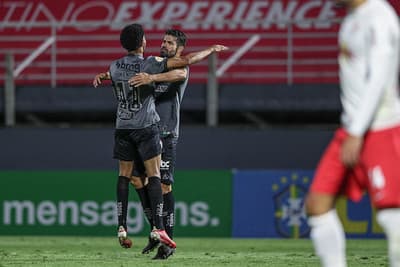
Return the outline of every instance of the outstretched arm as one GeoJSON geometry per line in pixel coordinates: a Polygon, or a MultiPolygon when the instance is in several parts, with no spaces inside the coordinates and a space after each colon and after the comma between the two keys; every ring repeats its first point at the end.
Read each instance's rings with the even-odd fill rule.
{"type": "Polygon", "coordinates": [[[153,82],[175,82],[184,80],[187,76],[187,71],[184,67],[180,69],[175,69],[164,73],[154,74],[143,73],[139,73],[132,77],[129,81],[130,84],[137,87],[143,85],[149,84],[153,82]]]}
{"type": "Polygon", "coordinates": [[[93,81],[93,85],[95,88],[99,86],[102,82],[104,80],[111,80],[111,77],[109,72],[105,72],[107,73],[100,73],[96,75],[93,81]]]}
{"type": "Polygon", "coordinates": [[[167,67],[168,69],[179,68],[194,64],[204,59],[214,52],[219,52],[224,51],[228,49],[229,48],[223,45],[214,45],[202,51],[200,51],[191,53],[182,57],[178,58],[169,58],[167,61],[167,67]]]}

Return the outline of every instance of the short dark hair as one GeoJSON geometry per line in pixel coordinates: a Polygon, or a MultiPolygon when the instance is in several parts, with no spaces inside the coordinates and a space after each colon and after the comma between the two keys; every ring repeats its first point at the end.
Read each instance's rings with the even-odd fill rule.
{"type": "Polygon", "coordinates": [[[125,48],[128,52],[136,50],[142,46],[143,42],[144,31],[141,25],[134,23],[136,24],[131,24],[124,27],[121,32],[120,35],[120,42],[123,48],[125,48]]]}
{"type": "Polygon", "coordinates": [[[165,35],[169,35],[173,36],[177,38],[177,46],[186,46],[187,37],[186,36],[182,31],[175,29],[169,29],[165,31],[165,35]]]}

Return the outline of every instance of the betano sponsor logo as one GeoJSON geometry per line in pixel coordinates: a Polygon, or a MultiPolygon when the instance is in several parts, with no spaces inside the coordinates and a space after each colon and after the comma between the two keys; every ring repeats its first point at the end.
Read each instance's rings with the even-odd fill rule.
{"type": "MultiPolygon", "coordinates": [[[[115,201],[110,201],[98,202],[90,200],[79,202],[71,200],[63,201],[55,201],[45,200],[35,203],[29,200],[6,200],[2,202],[3,216],[2,226],[9,226],[15,225],[22,226],[73,226],[112,226],[117,224],[116,207],[115,201]]],[[[176,224],[182,226],[205,227],[215,227],[219,226],[219,218],[210,216],[210,207],[206,202],[200,201],[196,201],[191,203],[181,202],[176,202],[176,224]]],[[[137,233],[143,230],[145,226],[145,221],[140,203],[136,202],[129,202],[127,222],[128,224],[128,231],[132,233],[137,233]]]]}
{"type": "Polygon", "coordinates": [[[275,27],[283,29],[287,27],[286,21],[291,20],[296,21],[295,26],[304,29],[324,29],[331,28],[333,24],[332,19],[338,17],[333,1],[314,0],[310,1],[290,1],[286,0],[256,1],[153,1],[89,1],[62,1],[1,1],[0,6],[0,31],[9,23],[13,23],[16,30],[24,29],[29,31],[34,23],[41,22],[50,22],[58,25],[57,29],[61,30],[69,24],[82,23],[91,23],[91,25],[74,26],[77,30],[90,32],[100,28],[93,23],[101,23],[108,26],[110,30],[119,30],[124,25],[133,21],[143,24],[146,30],[162,30],[172,22],[178,21],[182,30],[263,30],[275,27]],[[316,20],[311,22],[309,19],[316,20]]]}

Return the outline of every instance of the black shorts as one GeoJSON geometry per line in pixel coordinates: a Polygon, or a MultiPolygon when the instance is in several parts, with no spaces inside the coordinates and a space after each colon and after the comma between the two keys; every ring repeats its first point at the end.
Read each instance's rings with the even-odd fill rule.
{"type": "MultiPolygon", "coordinates": [[[[161,161],[160,171],[161,175],[161,183],[169,185],[174,183],[174,173],[176,162],[176,149],[178,138],[172,135],[169,135],[165,137],[161,137],[162,146],[161,161]]],[[[143,167],[135,162],[135,166],[132,175],[138,177],[145,176],[145,172],[143,167]]]]}
{"type": "Polygon", "coordinates": [[[115,138],[113,157],[120,160],[127,161],[134,161],[136,168],[144,168],[143,162],[161,154],[161,146],[159,133],[157,125],[152,125],[143,129],[115,129],[114,140],[115,138]]]}
{"type": "Polygon", "coordinates": [[[168,185],[173,184],[174,180],[174,173],[176,162],[176,150],[178,139],[175,135],[169,135],[165,137],[161,137],[162,144],[161,165],[160,169],[161,177],[161,182],[168,185]]]}

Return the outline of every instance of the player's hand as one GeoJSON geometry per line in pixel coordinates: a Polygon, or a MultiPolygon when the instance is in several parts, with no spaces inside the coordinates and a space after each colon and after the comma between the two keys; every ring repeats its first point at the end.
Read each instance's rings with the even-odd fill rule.
{"type": "Polygon", "coordinates": [[[153,81],[150,74],[141,72],[135,75],[129,79],[129,84],[136,87],[143,85],[149,84],[153,82],[153,81]]]}
{"type": "Polygon", "coordinates": [[[102,79],[101,78],[103,75],[103,73],[100,73],[96,75],[93,81],[93,85],[96,89],[102,82],[102,79]]]}
{"type": "Polygon", "coordinates": [[[108,73],[100,73],[96,75],[93,81],[93,85],[96,89],[102,82],[102,80],[110,79],[109,78],[109,77],[108,73]]]}
{"type": "Polygon", "coordinates": [[[342,145],[341,152],[341,159],[344,165],[348,167],[352,167],[356,165],[359,159],[363,143],[363,137],[353,136],[354,135],[349,135],[344,141],[342,145]]]}
{"type": "Polygon", "coordinates": [[[216,45],[211,46],[212,50],[215,52],[219,52],[224,51],[229,49],[227,46],[215,44],[216,45]]]}

